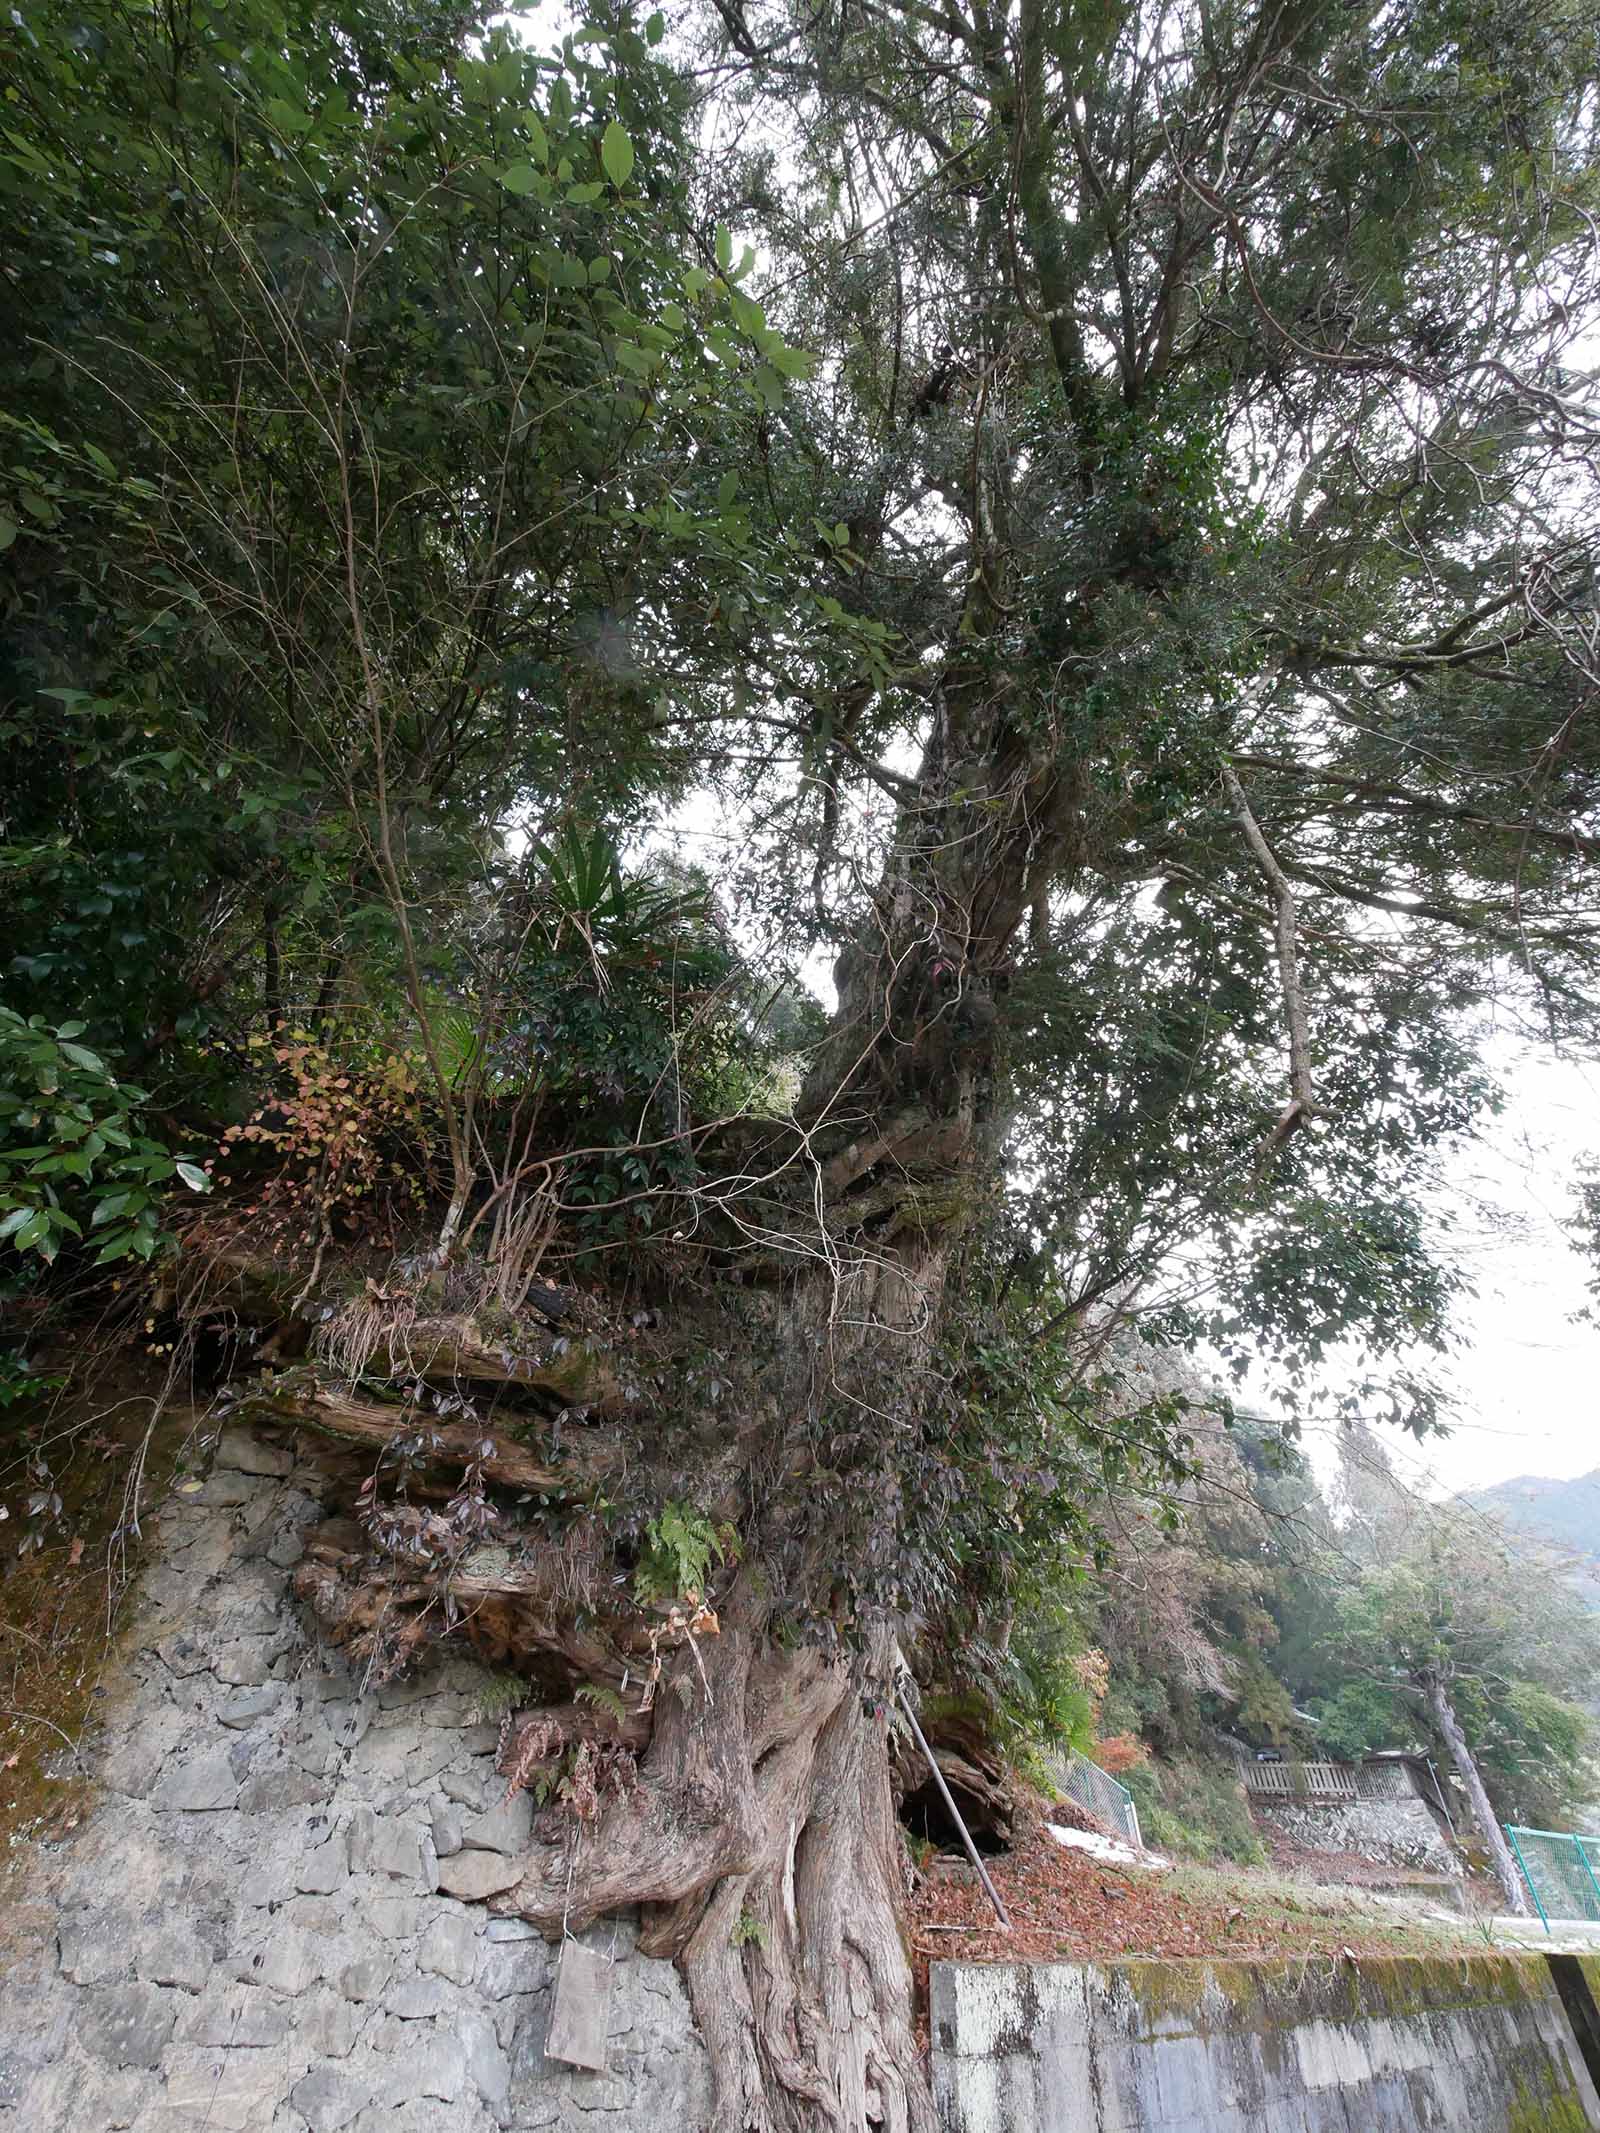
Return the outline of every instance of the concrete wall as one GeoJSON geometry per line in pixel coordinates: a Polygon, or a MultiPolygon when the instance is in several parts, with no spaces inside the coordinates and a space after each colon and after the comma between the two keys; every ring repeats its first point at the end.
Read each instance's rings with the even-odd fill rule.
{"type": "Polygon", "coordinates": [[[165,1509],[99,1739],[88,1750],[95,1786],[91,1811],[66,1842],[31,1845],[22,1894],[0,1922],[0,2133],[546,2133],[694,2133],[708,2118],[709,2074],[676,1970],[632,1954],[630,1929],[607,1924],[584,1937],[615,1959],[607,2073],[571,2072],[543,2058],[556,1954],[520,1920],[492,1918],[477,1897],[506,1884],[529,1821],[525,1797],[506,1805],[492,1764],[495,1729],[475,1716],[486,1677],[461,1663],[365,1695],[341,1662],[311,1645],[287,1583],[304,1528],[321,1516],[317,1477],[280,1448],[230,1432],[209,1480],[165,1509]]]}
{"type": "Polygon", "coordinates": [[[1126,1962],[1104,1965],[932,1966],[931,2003],[936,2091],[945,2133],[1393,2133],[1575,2133],[1600,2126],[1600,2105],[1551,1970],[1542,1957],[1488,1957],[1284,1964],[1126,1962]]]}

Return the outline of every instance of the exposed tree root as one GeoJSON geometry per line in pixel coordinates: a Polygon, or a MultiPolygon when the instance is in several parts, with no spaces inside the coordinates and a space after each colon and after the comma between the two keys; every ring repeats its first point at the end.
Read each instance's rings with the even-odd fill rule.
{"type": "Polygon", "coordinates": [[[602,1439],[574,1447],[572,1457],[560,1466],[551,1465],[509,1438],[502,1427],[447,1424],[422,1411],[365,1401],[319,1381],[312,1373],[297,1371],[245,1394],[234,1411],[243,1418],[281,1424],[287,1422],[357,1445],[386,1448],[409,1431],[428,1431],[430,1460],[461,1467],[480,1462],[485,1479],[508,1488],[574,1494],[592,1485],[613,1463],[612,1447],[602,1439]],[[490,1455],[481,1456],[486,1441],[495,1447],[490,1455]]]}
{"type": "Polygon", "coordinates": [[[526,1855],[523,1879],[491,1906],[552,1928],[580,1925],[628,1903],[649,1905],[643,1948],[679,1957],[716,2078],[715,2133],[933,2133],[932,2106],[913,2038],[910,1969],[900,1927],[901,1853],[890,1788],[886,1714],[863,1700],[847,1666],[811,1652],[753,1654],[750,1639],[735,1630],[699,1668],[687,1652],[675,1664],[635,1791],[604,1805],[593,1828],[560,1828],[526,1855]]]}

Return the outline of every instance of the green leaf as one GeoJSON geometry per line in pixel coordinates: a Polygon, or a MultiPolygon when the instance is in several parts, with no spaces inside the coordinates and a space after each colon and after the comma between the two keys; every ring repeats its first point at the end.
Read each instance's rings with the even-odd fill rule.
{"type": "Polygon", "coordinates": [[[754,338],[765,331],[765,315],[761,305],[738,291],[730,293],[730,312],[740,329],[754,338]]]}
{"type": "Polygon", "coordinates": [[[18,529],[16,522],[8,517],[0,516],[0,552],[4,552],[15,540],[18,529]]]}
{"type": "Polygon", "coordinates": [[[665,19],[662,11],[658,10],[648,16],[645,27],[646,43],[653,48],[661,42],[665,32],[665,19]]]}
{"type": "Polygon", "coordinates": [[[614,352],[617,360],[628,370],[639,376],[647,376],[654,372],[660,359],[653,353],[626,342],[617,342],[614,352]]]}
{"type": "Polygon", "coordinates": [[[545,127],[537,112],[529,110],[520,115],[519,124],[528,137],[530,152],[540,165],[547,164],[549,156],[549,142],[545,127]]]}
{"type": "Polygon", "coordinates": [[[612,261],[608,255],[601,254],[590,260],[588,268],[588,278],[591,285],[606,281],[612,270],[612,261]]]}
{"type": "Polygon", "coordinates": [[[175,1166],[177,1174],[191,1190],[201,1193],[207,1193],[211,1188],[211,1179],[203,1169],[193,1163],[178,1159],[175,1166]]]}
{"type": "Polygon", "coordinates": [[[60,1049],[63,1055],[74,1064],[88,1071],[102,1073],[106,1071],[105,1062],[100,1056],[84,1047],[68,1042],[61,1042],[60,1049]]]}
{"type": "Polygon", "coordinates": [[[529,195],[539,182],[538,175],[531,163],[525,161],[509,165],[500,172],[500,183],[506,190],[519,197],[529,195]]]}
{"type": "Polygon", "coordinates": [[[616,120],[607,123],[601,140],[600,155],[603,169],[613,185],[620,190],[634,167],[634,147],[627,132],[616,120]]]}
{"type": "Polygon", "coordinates": [[[731,233],[726,224],[718,222],[715,234],[715,257],[719,269],[726,273],[731,265],[733,241],[731,233]]]}

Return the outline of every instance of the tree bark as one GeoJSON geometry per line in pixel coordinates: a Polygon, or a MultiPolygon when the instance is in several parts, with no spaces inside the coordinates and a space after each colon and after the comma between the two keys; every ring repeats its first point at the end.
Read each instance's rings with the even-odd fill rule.
{"type": "Polygon", "coordinates": [[[1484,1786],[1477,1765],[1441,1679],[1436,1673],[1429,1673],[1421,1684],[1430,1714],[1446,1744],[1465,1787],[1479,1829],[1507,1899],[1508,1909],[1513,1915],[1526,1916],[1530,1908],[1520,1872],[1484,1786]]]}

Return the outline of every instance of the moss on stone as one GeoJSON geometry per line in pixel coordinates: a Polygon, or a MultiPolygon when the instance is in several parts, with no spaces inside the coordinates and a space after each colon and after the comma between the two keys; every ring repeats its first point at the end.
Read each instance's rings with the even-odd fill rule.
{"type": "Polygon", "coordinates": [[[1506,2133],[1592,2133],[1593,2121],[1583,2101],[1569,2088],[1538,2095],[1531,2093],[1524,2084],[1519,2083],[1508,2112],[1506,2133]]]}

